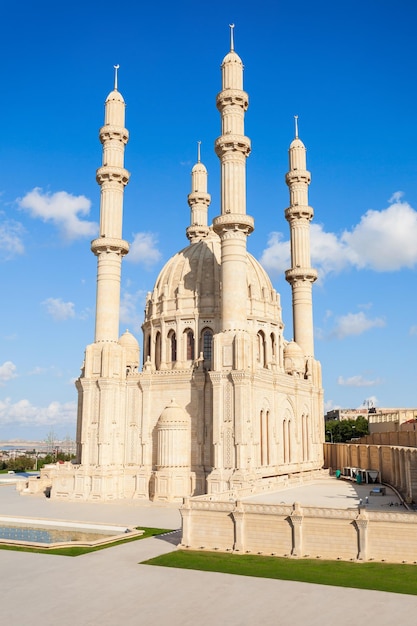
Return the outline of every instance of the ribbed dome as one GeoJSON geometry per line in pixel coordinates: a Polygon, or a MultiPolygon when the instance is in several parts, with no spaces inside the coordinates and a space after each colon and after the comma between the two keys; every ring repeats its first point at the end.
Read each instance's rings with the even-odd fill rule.
{"type": "MultiPolygon", "coordinates": [[[[152,306],[147,307],[145,321],[158,316],[158,312],[164,311],[166,317],[180,309],[182,316],[194,317],[197,311],[200,317],[218,318],[220,314],[221,246],[219,237],[210,229],[208,236],[180,251],[169,260],[163,268],[160,273],[151,296],[152,306]]],[[[247,275],[248,293],[247,310],[248,318],[255,317],[275,322],[280,322],[279,299],[265,270],[251,254],[247,253],[247,275]]]]}
{"type": "Polygon", "coordinates": [[[172,399],[170,404],[164,408],[159,418],[158,423],[158,427],[169,424],[189,424],[190,419],[187,413],[176,403],[174,399],[172,399]]]}
{"type": "Polygon", "coordinates": [[[124,101],[123,97],[119,91],[115,89],[111,92],[110,92],[106,99],[106,102],[113,101],[117,101],[123,103],[124,103],[124,101]]]}
{"type": "Polygon", "coordinates": [[[303,143],[299,138],[295,138],[291,143],[290,145],[290,149],[293,148],[300,148],[305,149],[305,145],[303,143]]]}
{"type": "Polygon", "coordinates": [[[305,370],[305,360],[303,352],[300,346],[295,342],[291,340],[284,348],[284,368],[287,374],[298,374],[302,375],[305,370]]]}
{"type": "Polygon", "coordinates": [[[199,162],[198,162],[193,166],[192,171],[192,173],[202,173],[207,174],[207,170],[203,163],[199,162]]]}
{"type": "Polygon", "coordinates": [[[243,62],[239,56],[236,52],[232,50],[225,56],[222,62],[222,65],[228,63],[238,63],[243,66],[243,62]]]}
{"type": "Polygon", "coordinates": [[[296,358],[300,357],[304,358],[303,352],[301,348],[296,342],[292,341],[291,340],[284,348],[284,356],[287,357],[296,358]]]}
{"type": "Polygon", "coordinates": [[[122,347],[129,348],[138,348],[139,344],[135,337],[127,330],[123,334],[119,339],[119,343],[122,347]]]}

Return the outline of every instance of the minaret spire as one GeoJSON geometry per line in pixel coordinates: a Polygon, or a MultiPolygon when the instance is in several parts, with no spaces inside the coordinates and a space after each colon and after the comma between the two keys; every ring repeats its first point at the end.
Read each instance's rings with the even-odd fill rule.
{"type": "MultiPolygon", "coordinates": [[[[215,141],[215,151],[220,160],[221,170],[221,215],[213,220],[213,229],[221,238],[222,322],[222,331],[246,330],[247,324],[246,302],[247,298],[247,253],[246,244],[247,237],[254,229],[254,219],[246,214],[246,158],[250,155],[251,146],[249,138],[244,135],[244,116],[248,106],[248,95],[243,89],[243,64],[240,58],[232,49],[225,57],[222,64],[222,90],[217,97],[217,107],[220,113],[222,135],[215,141]]],[[[233,47],[233,25],[231,25],[231,43],[233,47]]]]}
{"type": "Polygon", "coordinates": [[[117,90],[117,70],[119,66],[115,66],[115,88],[108,96],[105,103],[105,122],[99,133],[99,137],[103,147],[102,166],[97,170],[96,179],[101,188],[100,211],[100,230],[99,237],[91,243],[91,249],[98,258],[95,342],[117,342],[119,335],[119,321],[121,266],[122,257],[128,253],[129,246],[122,238],[123,196],[125,187],[129,180],[130,174],[124,167],[124,153],[129,135],[127,130],[124,126],[125,120],[125,103],[123,97],[117,90]]]}
{"type": "Polygon", "coordinates": [[[208,208],[211,201],[211,197],[207,190],[207,180],[208,178],[207,171],[203,163],[201,163],[201,141],[197,141],[197,162],[192,169],[191,176],[191,192],[188,196],[188,203],[191,211],[190,218],[190,225],[186,230],[186,234],[191,244],[196,243],[207,236],[209,232],[208,221],[208,208]]]}
{"type": "Polygon", "coordinates": [[[229,25],[230,29],[230,51],[234,51],[234,31],[235,25],[233,24],[231,24],[229,25]]]}
{"type": "Polygon", "coordinates": [[[312,284],[317,278],[317,271],[311,267],[310,250],[310,223],[314,214],[313,210],[308,204],[308,187],[311,181],[311,174],[306,168],[306,150],[304,145],[298,137],[298,116],[294,116],[296,127],[296,137],[291,143],[289,151],[289,171],[286,176],[286,180],[290,193],[290,205],[285,212],[285,216],[290,226],[291,250],[291,269],[286,271],[285,276],[292,289],[293,319],[293,328],[294,340],[302,349],[306,358],[314,356],[313,316],[312,303],[312,284]]]}
{"type": "Polygon", "coordinates": [[[295,139],[298,139],[298,115],[294,115],[295,131],[295,139]]]}

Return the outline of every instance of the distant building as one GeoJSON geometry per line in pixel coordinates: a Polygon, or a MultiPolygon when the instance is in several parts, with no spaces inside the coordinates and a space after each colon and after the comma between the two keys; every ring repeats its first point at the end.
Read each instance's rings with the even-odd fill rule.
{"type": "Polygon", "coordinates": [[[393,432],[405,430],[416,430],[417,420],[417,408],[380,408],[372,407],[370,408],[365,407],[357,409],[334,409],[326,413],[325,418],[325,422],[333,420],[341,421],[344,420],[355,420],[360,416],[365,417],[368,421],[370,434],[382,432],[393,432]]]}
{"type": "Polygon", "coordinates": [[[324,418],[326,422],[333,420],[339,421],[348,420],[356,420],[360,415],[368,419],[368,413],[375,409],[369,409],[366,407],[359,409],[334,409],[327,412],[324,418]]]}

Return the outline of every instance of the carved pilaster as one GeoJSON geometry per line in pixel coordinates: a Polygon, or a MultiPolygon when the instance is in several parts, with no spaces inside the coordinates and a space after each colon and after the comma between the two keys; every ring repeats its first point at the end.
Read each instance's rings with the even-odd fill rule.
{"type": "Polygon", "coordinates": [[[245,535],[245,514],[243,510],[240,502],[237,502],[237,505],[235,509],[232,514],[234,520],[235,526],[235,541],[233,549],[237,552],[243,552],[246,550],[245,535]]]}
{"type": "Polygon", "coordinates": [[[366,511],[361,511],[358,517],[355,521],[357,527],[358,533],[358,560],[367,560],[368,556],[368,529],[369,521],[365,512],[366,511]]]}
{"type": "Polygon", "coordinates": [[[294,503],[294,511],[291,513],[290,520],[292,527],[292,556],[302,556],[303,550],[303,538],[302,527],[303,517],[302,510],[299,503],[294,503]]]}

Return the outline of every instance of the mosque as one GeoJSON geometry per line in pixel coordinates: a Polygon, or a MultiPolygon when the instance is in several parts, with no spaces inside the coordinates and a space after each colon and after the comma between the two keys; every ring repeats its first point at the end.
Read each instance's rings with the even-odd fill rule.
{"type": "Polygon", "coordinates": [[[232,27],[229,49],[221,65],[222,85],[216,101],[221,121],[221,134],[214,142],[221,169],[221,206],[211,225],[208,221],[208,209],[211,198],[207,188],[207,171],[199,157],[191,172],[190,221],[185,233],[190,243],[171,258],[161,270],[152,292],[148,293],[143,326],[143,356],[141,361],[138,341],[128,330],[119,337],[120,289],[122,258],[129,253],[129,243],[122,238],[124,189],[131,176],[124,166],[124,151],[130,135],[125,127],[125,102],[118,89],[116,72],[115,85],[105,102],[105,120],[99,134],[102,145],[102,165],[96,172],[101,191],[99,236],[90,247],[97,258],[95,341],[87,346],[81,374],[78,380],[77,461],[43,468],[39,484],[51,486],[51,498],[87,500],[146,499],[179,503],[186,497],[248,487],[266,478],[308,474],[323,467],[323,395],[320,364],[314,357],[312,285],[318,276],[310,261],[310,224],[314,211],[308,204],[309,172],[306,167],[306,150],[296,131],[289,149],[289,170],[286,176],[290,200],[284,214],[290,228],[291,266],[284,274],[292,289],[293,341],[284,340],[280,298],[263,267],[247,250],[247,239],[254,229],[254,219],[246,211],[246,161],[252,146],[243,129],[249,96],[243,89],[243,64],[234,47],[232,27]]]}

